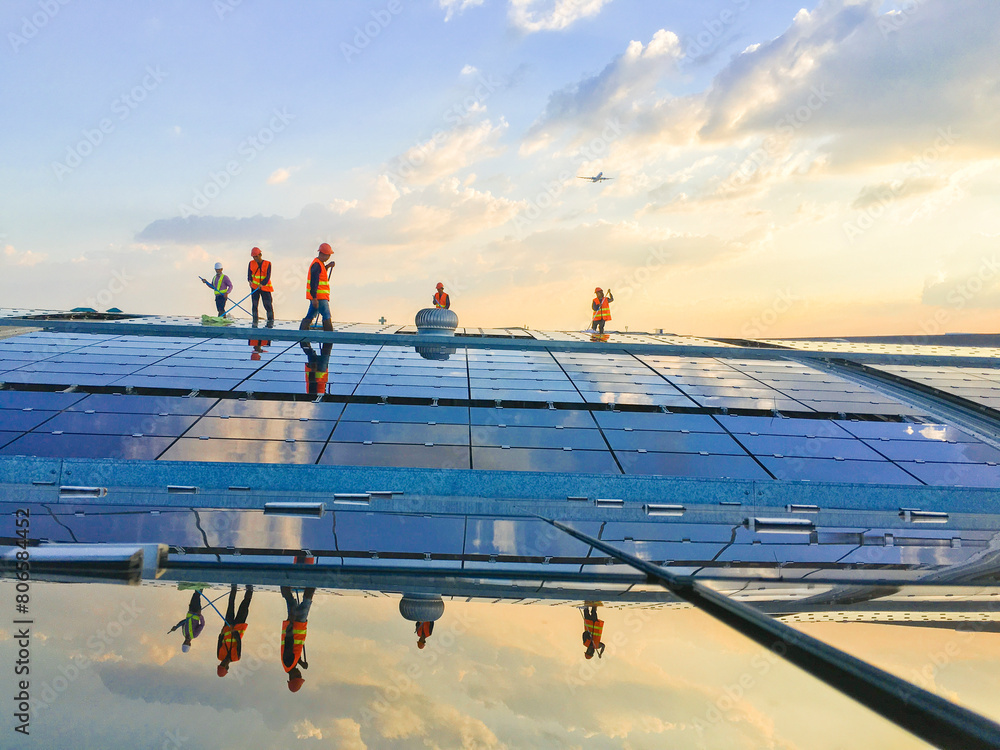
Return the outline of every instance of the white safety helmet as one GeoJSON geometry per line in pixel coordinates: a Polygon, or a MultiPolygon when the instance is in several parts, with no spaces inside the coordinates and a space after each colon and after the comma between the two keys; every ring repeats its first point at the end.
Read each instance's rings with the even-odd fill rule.
{"type": "Polygon", "coordinates": [[[214,267],[216,271],[217,270],[222,270],[223,268],[223,266],[220,262],[216,262],[214,267]]]}

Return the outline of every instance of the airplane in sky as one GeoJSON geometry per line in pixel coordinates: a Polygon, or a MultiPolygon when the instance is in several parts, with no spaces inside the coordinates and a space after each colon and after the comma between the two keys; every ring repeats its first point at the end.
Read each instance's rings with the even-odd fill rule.
{"type": "Polygon", "coordinates": [[[584,179],[589,180],[594,183],[602,181],[610,180],[615,179],[610,177],[604,177],[603,172],[599,172],[596,176],[578,176],[579,179],[584,179]]]}

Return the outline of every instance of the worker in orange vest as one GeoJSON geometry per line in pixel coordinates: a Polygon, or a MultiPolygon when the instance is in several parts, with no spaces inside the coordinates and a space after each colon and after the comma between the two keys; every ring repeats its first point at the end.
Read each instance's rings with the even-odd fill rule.
{"type": "Polygon", "coordinates": [[[418,636],[417,647],[421,649],[425,648],[427,638],[433,633],[434,623],[432,620],[427,622],[416,622],[415,632],[418,636]]]}
{"type": "Polygon", "coordinates": [[[596,296],[592,303],[593,316],[592,319],[591,330],[599,330],[599,334],[604,334],[604,330],[605,322],[611,320],[610,308],[609,303],[614,301],[610,288],[606,296],[601,288],[597,287],[595,291],[596,296]]]}
{"type": "Polygon", "coordinates": [[[329,260],[334,251],[328,243],[323,243],[318,248],[317,257],[313,259],[309,269],[306,287],[306,296],[310,303],[306,317],[300,322],[300,330],[308,330],[317,314],[321,315],[323,322],[323,329],[328,332],[333,330],[330,306],[330,295],[329,272],[335,265],[335,261],[329,260]]]}
{"type": "Polygon", "coordinates": [[[450,309],[450,298],[448,294],[444,292],[444,288],[443,283],[438,282],[436,286],[436,292],[433,297],[433,303],[436,308],[443,309],[450,309]]]}
{"type": "Polygon", "coordinates": [[[328,342],[322,344],[320,354],[316,354],[309,341],[301,341],[300,346],[307,357],[305,367],[306,393],[313,396],[325,394],[327,389],[329,361],[332,349],[332,343],[328,342]]]}
{"type": "Polygon", "coordinates": [[[258,305],[262,299],[267,317],[266,327],[274,327],[274,316],[272,295],[273,289],[271,282],[271,261],[263,260],[261,249],[254,246],[251,251],[251,260],[248,265],[247,279],[251,289],[252,307],[252,325],[256,326],[258,322],[258,305]]]}
{"type": "Polygon", "coordinates": [[[603,631],[604,621],[597,618],[596,606],[581,607],[584,620],[583,644],[586,648],[585,655],[585,659],[592,659],[596,651],[599,658],[602,658],[605,646],[601,639],[603,631]]]}
{"type": "Polygon", "coordinates": [[[307,669],[309,664],[304,657],[304,644],[306,636],[308,615],[311,607],[315,588],[305,588],[301,602],[296,602],[290,587],[281,586],[281,593],[286,602],[287,618],[282,624],[280,655],[283,668],[288,675],[287,687],[292,693],[300,690],[304,682],[300,668],[307,669]]]}
{"type": "Polygon", "coordinates": [[[217,650],[220,662],[217,671],[219,677],[225,677],[229,670],[229,665],[233,662],[239,661],[241,657],[243,635],[247,628],[247,619],[253,592],[253,585],[247,585],[243,599],[237,612],[235,608],[235,602],[238,586],[232,583],[228,601],[228,606],[224,624],[218,638],[217,650]]]}

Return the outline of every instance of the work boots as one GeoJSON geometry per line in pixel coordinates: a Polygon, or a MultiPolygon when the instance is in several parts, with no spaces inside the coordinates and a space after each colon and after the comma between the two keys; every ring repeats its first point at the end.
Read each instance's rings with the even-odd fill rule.
{"type": "Polygon", "coordinates": [[[331,332],[334,330],[333,327],[332,320],[328,320],[324,319],[323,324],[323,330],[331,332]]]}
{"type": "Polygon", "coordinates": [[[307,317],[300,322],[299,330],[307,330],[310,328],[311,322],[307,317]]]}

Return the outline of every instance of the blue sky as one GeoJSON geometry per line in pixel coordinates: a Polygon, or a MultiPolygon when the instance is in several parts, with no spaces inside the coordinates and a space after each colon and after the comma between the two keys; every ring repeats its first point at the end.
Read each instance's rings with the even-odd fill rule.
{"type": "Polygon", "coordinates": [[[652,2],[632,0],[436,0],[350,3],[186,2],[83,3],[78,0],[15,0],[0,10],[0,91],[6,116],[0,138],[0,247],[5,305],[67,309],[80,305],[148,313],[201,314],[213,306],[197,278],[221,260],[243,294],[249,249],[258,244],[275,263],[277,317],[300,318],[305,267],[320,241],[337,248],[334,311],[338,320],[409,322],[442,279],[464,325],[578,328],[595,285],[617,290],[613,327],[724,335],[801,335],[993,330],[1000,289],[996,257],[1000,74],[995,53],[1000,7],[986,0],[886,2],[880,0],[652,2]],[[616,179],[595,186],[575,178],[600,170],[616,179]]]}

